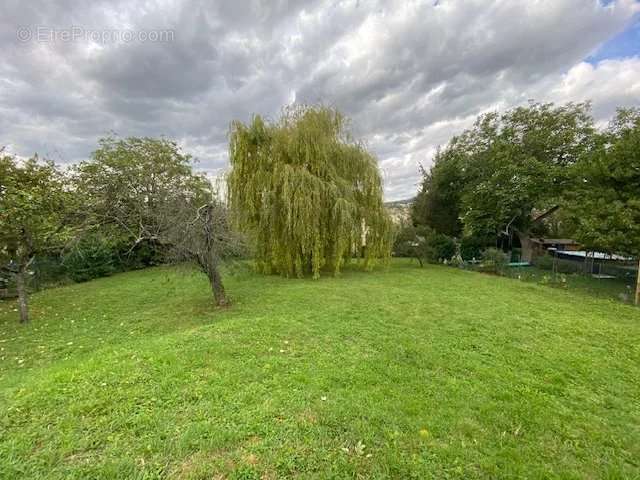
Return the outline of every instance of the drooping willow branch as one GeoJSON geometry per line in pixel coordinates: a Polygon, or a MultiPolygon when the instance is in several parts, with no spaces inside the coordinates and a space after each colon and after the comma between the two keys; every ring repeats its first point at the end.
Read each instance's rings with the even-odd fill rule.
{"type": "Polygon", "coordinates": [[[254,241],[257,269],[265,273],[275,272],[288,276],[300,276],[311,272],[316,279],[322,270],[338,273],[341,267],[364,244],[365,266],[378,258],[389,258],[391,243],[391,223],[383,204],[381,179],[375,158],[359,143],[353,141],[346,128],[345,118],[338,111],[325,107],[291,107],[284,110],[282,117],[274,123],[265,123],[260,116],[255,116],[249,125],[234,121],[231,127],[230,142],[230,157],[232,168],[228,179],[229,200],[239,227],[250,234],[254,241]]]}

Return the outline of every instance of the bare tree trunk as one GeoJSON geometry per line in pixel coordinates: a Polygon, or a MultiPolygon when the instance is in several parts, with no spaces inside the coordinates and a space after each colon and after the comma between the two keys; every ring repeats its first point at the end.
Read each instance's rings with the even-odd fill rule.
{"type": "Polygon", "coordinates": [[[18,295],[18,302],[20,314],[20,323],[28,323],[29,321],[27,288],[26,287],[25,271],[22,267],[16,274],[15,276],[16,282],[16,287],[18,295]]]}
{"type": "Polygon", "coordinates": [[[637,277],[636,285],[635,298],[635,305],[640,305],[640,260],[639,258],[637,277]]]}
{"type": "Polygon", "coordinates": [[[217,306],[228,306],[230,302],[227,299],[221,276],[216,266],[210,266],[209,280],[211,285],[214,298],[217,306]]]}

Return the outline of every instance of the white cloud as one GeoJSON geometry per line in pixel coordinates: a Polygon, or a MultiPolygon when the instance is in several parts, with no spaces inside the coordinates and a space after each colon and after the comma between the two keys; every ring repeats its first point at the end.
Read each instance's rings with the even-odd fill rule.
{"type": "Polygon", "coordinates": [[[203,0],[148,2],[144,4],[68,1],[64,10],[47,2],[8,0],[0,6],[0,114],[0,139],[24,156],[36,151],[69,161],[85,159],[101,136],[113,130],[122,135],[169,135],[200,159],[202,169],[219,174],[227,162],[226,132],[231,119],[248,120],[254,112],[274,117],[293,98],[301,102],[322,101],[340,108],[353,118],[355,133],[364,138],[380,159],[388,199],[406,198],[414,194],[419,162],[428,165],[436,147],[472,123],[475,116],[484,111],[521,104],[530,99],[560,102],[592,99],[597,120],[605,119],[620,105],[640,105],[640,70],[638,57],[589,64],[582,61],[608,39],[626,28],[639,10],[637,1],[620,0],[605,7],[595,0],[497,1],[476,0],[442,1],[297,1],[207,2],[203,0]],[[176,33],[172,43],[19,43],[14,35],[19,25],[43,25],[58,29],[78,25],[88,28],[171,29],[176,33]]]}

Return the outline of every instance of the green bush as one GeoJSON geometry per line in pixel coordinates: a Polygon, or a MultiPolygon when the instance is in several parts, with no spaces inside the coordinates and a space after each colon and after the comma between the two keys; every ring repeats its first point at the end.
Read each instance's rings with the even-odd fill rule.
{"type": "Polygon", "coordinates": [[[460,254],[463,259],[467,261],[474,259],[480,259],[482,255],[483,250],[491,244],[486,241],[477,237],[470,236],[466,236],[461,239],[460,244],[460,254]]]}
{"type": "Polygon", "coordinates": [[[508,255],[501,250],[492,247],[484,250],[482,254],[482,259],[481,268],[483,271],[498,274],[502,272],[506,267],[508,263],[509,259],[508,255]]]}
{"type": "Polygon", "coordinates": [[[457,254],[457,245],[454,239],[446,235],[434,232],[426,227],[418,227],[408,226],[400,229],[397,233],[394,243],[393,252],[394,256],[417,258],[421,263],[425,261],[432,263],[437,263],[450,260],[457,254]]]}
{"type": "Polygon", "coordinates": [[[425,255],[427,261],[434,263],[451,260],[456,254],[457,247],[454,239],[446,235],[437,233],[433,233],[426,238],[425,255]]]}
{"type": "Polygon", "coordinates": [[[131,249],[131,242],[121,242],[114,250],[115,265],[118,270],[125,271],[145,268],[166,263],[166,247],[156,242],[144,241],[136,245],[135,248],[131,249]]]}
{"type": "Polygon", "coordinates": [[[68,276],[74,281],[79,282],[87,281],[96,278],[107,276],[117,271],[117,259],[116,250],[110,242],[96,235],[92,235],[84,238],[63,258],[63,263],[68,276]]]}
{"type": "Polygon", "coordinates": [[[36,290],[44,287],[54,285],[65,282],[67,275],[59,253],[55,254],[37,256],[31,268],[34,273],[34,275],[30,286],[36,290]]]}
{"type": "Polygon", "coordinates": [[[81,282],[110,275],[114,273],[144,268],[166,263],[166,247],[154,242],[141,242],[132,249],[132,240],[122,239],[115,239],[109,236],[95,233],[85,236],[75,245],[73,249],[62,257],[62,266],[67,277],[76,282],[81,282]]]}
{"type": "Polygon", "coordinates": [[[396,232],[392,251],[394,256],[399,257],[416,257],[417,253],[417,247],[419,243],[417,230],[416,227],[410,225],[408,226],[400,227],[396,232]]]}

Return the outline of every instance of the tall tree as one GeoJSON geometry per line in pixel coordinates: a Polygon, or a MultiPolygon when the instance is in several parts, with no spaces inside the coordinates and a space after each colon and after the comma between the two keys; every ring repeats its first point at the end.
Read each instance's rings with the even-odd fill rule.
{"type": "Polygon", "coordinates": [[[461,186],[465,175],[457,159],[457,151],[452,145],[442,150],[437,151],[433,165],[429,171],[422,169],[422,182],[411,211],[413,224],[428,227],[439,233],[458,238],[462,232],[462,223],[460,217],[460,206],[461,186]]]}
{"type": "Polygon", "coordinates": [[[118,236],[133,248],[142,243],[157,244],[169,226],[165,213],[170,205],[185,198],[200,197],[202,205],[209,200],[209,186],[205,178],[192,172],[192,158],[180,150],[176,143],[164,138],[125,138],[107,137],[99,141],[99,147],[93,154],[91,160],[83,162],[78,166],[76,180],[79,192],[86,201],[86,209],[90,216],[89,225],[118,236]]]}
{"type": "Polygon", "coordinates": [[[472,128],[453,138],[432,171],[430,183],[449,188],[449,197],[453,202],[459,198],[459,211],[466,234],[478,238],[497,238],[501,235],[516,235],[521,243],[523,260],[530,261],[532,257],[532,235],[536,228],[541,228],[545,220],[560,208],[561,195],[571,186],[571,176],[568,167],[574,164],[582,154],[593,147],[594,129],[589,104],[567,104],[562,106],[532,103],[527,106],[515,108],[502,114],[492,113],[480,116],[472,128]],[[445,181],[451,172],[440,172],[440,162],[456,166],[454,182],[445,181]]]}
{"type": "Polygon", "coordinates": [[[247,125],[237,121],[232,123],[230,138],[230,157],[232,169],[229,176],[229,199],[238,223],[254,239],[257,268],[264,273],[275,272],[288,276],[300,276],[311,272],[316,279],[323,268],[336,273],[364,242],[365,266],[376,258],[389,256],[391,245],[391,221],[383,205],[381,180],[376,160],[362,144],[353,140],[346,127],[346,119],[336,110],[323,107],[289,107],[277,122],[267,123],[258,115],[247,125]]]}
{"type": "MultiPolygon", "coordinates": [[[[620,109],[607,130],[599,138],[597,148],[585,156],[575,167],[576,187],[567,197],[570,211],[574,219],[576,239],[591,250],[635,256],[640,258],[640,108],[633,109],[620,109]]],[[[640,303],[640,265],[634,302],[640,303]]]]}
{"type": "Polygon", "coordinates": [[[191,157],[181,151],[175,142],[162,138],[118,138],[110,137],[101,140],[91,160],[83,163],[77,169],[78,190],[85,200],[87,213],[86,230],[98,231],[103,235],[116,235],[133,249],[144,242],[162,249],[169,259],[194,262],[206,275],[211,284],[214,300],[217,305],[227,305],[229,301],[225,293],[220,272],[221,261],[239,250],[240,244],[230,229],[225,208],[215,197],[210,183],[204,176],[193,172],[191,157]]]}
{"type": "Polygon", "coordinates": [[[65,175],[51,162],[40,160],[37,156],[23,162],[10,155],[1,155],[0,160],[0,266],[2,271],[15,279],[21,323],[29,322],[28,295],[28,272],[36,257],[59,248],[68,237],[72,225],[69,221],[69,212],[73,197],[67,186],[65,175]]]}

